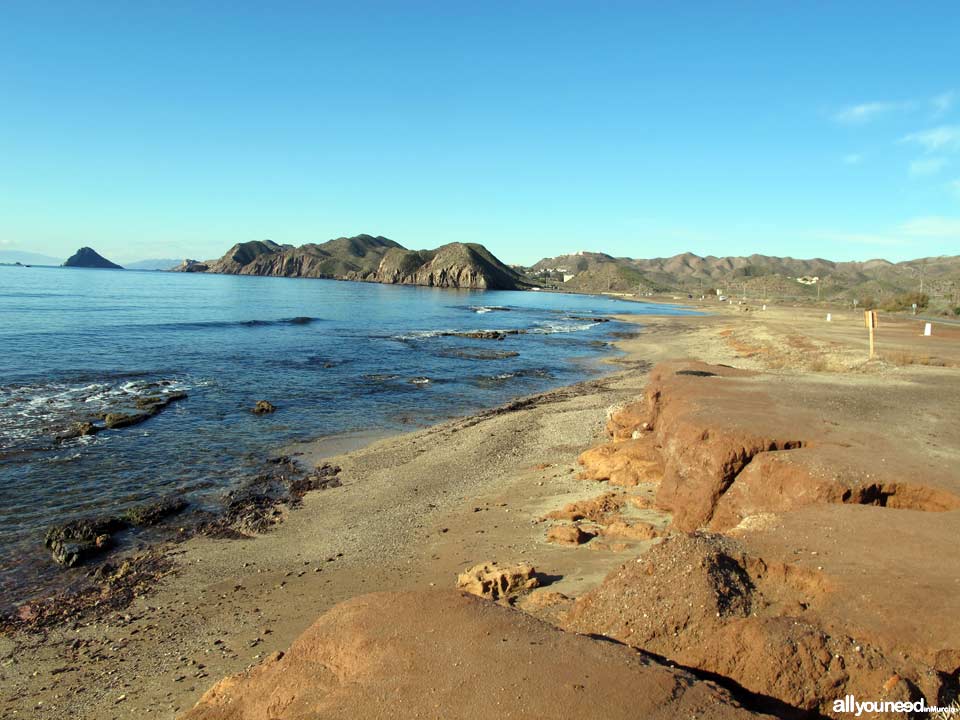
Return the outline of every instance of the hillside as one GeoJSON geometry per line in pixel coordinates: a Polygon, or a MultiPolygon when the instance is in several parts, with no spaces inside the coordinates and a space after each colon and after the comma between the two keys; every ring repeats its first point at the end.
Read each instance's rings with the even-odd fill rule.
{"type": "Polygon", "coordinates": [[[82,247],[73,255],[63,263],[63,267],[97,268],[102,269],[123,269],[122,267],[108,260],[91,248],[87,247],[82,247]]]}
{"type": "Polygon", "coordinates": [[[481,245],[457,243],[448,244],[434,250],[409,250],[388,238],[360,235],[349,238],[339,238],[320,244],[308,244],[298,247],[278,244],[270,240],[245,242],[233,246],[222,258],[201,263],[186,263],[174,269],[178,271],[292,277],[324,278],[449,288],[494,289],[520,289],[526,285],[517,272],[506,266],[481,245]]]}
{"type": "Polygon", "coordinates": [[[893,263],[880,259],[857,262],[835,262],[821,258],[801,259],[760,255],[719,257],[686,253],[670,257],[646,259],[616,258],[605,254],[584,252],[543,259],[527,270],[528,276],[547,285],[575,292],[613,292],[630,293],[673,292],[699,295],[718,291],[731,295],[770,298],[817,298],[835,300],[883,301],[901,294],[922,292],[930,296],[931,304],[956,307],[960,290],[960,256],[941,256],[893,263]]]}

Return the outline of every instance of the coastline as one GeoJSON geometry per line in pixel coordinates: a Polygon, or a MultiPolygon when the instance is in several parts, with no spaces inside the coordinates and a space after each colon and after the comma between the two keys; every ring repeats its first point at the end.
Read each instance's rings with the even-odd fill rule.
{"type": "MultiPolygon", "coordinates": [[[[577,549],[545,542],[544,515],[572,502],[594,498],[603,490],[595,483],[577,479],[579,453],[602,442],[610,410],[638,399],[647,384],[652,363],[684,357],[716,364],[767,371],[758,381],[767,388],[791,377],[802,384],[827,379],[853,391],[876,385],[906,387],[910,378],[927,378],[952,388],[950,368],[876,361],[865,365],[853,315],[827,327],[814,312],[801,317],[791,307],[761,316],[727,308],[700,316],[645,316],[632,319],[645,325],[641,333],[615,343],[623,355],[608,359],[613,371],[604,377],[514,401],[506,406],[382,439],[330,457],[318,446],[313,457],[341,466],[343,486],[311,492],[274,530],[246,541],[197,537],[167,549],[174,571],[126,608],[39,634],[17,633],[0,638],[0,673],[11,691],[0,708],[9,717],[60,717],[67,707],[75,718],[176,717],[188,710],[215,681],[255,665],[273,653],[285,651],[299,634],[336,603],[371,592],[454,588],[456,575],[477,562],[528,563],[553,579],[547,590],[576,598],[597,589],[607,575],[631,557],[655,548],[657,539],[629,543],[630,552],[594,541],[577,549]]],[[[662,528],[670,515],[645,509],[644,520],[662,528]]],[[[914,343],[911,327],[904,326],[903,342],[914,343]]],[[[652,498],[652,487],[633,489],[652,498]]]]}
{"type": "Polygon", "coordinates": [[[0,653],[15,690],[2,709],[12,716],[53,717],[67,698],[77,717],[128,716],[151,709],[168,718],[189,708],[212,679],[243,669],[272,651],[282,649],[319,614],[344,598],[376,589],[448,585],[463,566],[492,557],[512,560],[529,556],[545,568],[555,560],[570,592],[598,581],[620,558],[613,552],[596,568],[569,567],[557,548],[538,542],[543,529],[530,522],[530,513],[592,493],[592,488],[574,479],[576,455],[597,438],[608,407],[639,392],[649,364],[642,354],[660,357],[672,329],[705,323],[706,316],[649,316],[620,318],[645,325],[637,336],[614,343],[622,354],[601,360],[611,371],[601,377],[516,400],[507,405],[399,435],[322,438],[290,449],[304,453],[303,462],[326,461],[343,467],[343,487],[312,492],[271,531],[248,540],[196,537],[168,547],[163,554],[174,562],[170,573],[127,607],[100,618],[48,629],[39,634],[20,632],[0,637],[0,653]],[[539,465],[550,465],[550,477],[519,505],[514,499],[539,465]],[[62,650],[80,642],[77,663],[65,661],[62,650]],[[547,423],[535,439],[530,424],[547,423]],[[36,676],[16,672],[30,667],[36,676]]]}

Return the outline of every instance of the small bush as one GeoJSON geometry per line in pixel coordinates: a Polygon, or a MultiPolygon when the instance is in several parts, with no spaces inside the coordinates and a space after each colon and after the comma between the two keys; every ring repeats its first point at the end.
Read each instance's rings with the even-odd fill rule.
{"type": "Polygon", "coordinates": [[[912,310],[912,306],[916,303],[918,310],[926,309],[929,304],[929,296],[925,293],[913,292],[911,293],[905,293],[895,296],[884,304],[883,309],[889,311],[895,311],[912,310]]]}

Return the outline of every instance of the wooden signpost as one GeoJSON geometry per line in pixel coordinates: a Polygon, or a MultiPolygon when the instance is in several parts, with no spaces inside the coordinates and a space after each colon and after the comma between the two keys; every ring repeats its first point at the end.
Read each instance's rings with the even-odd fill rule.
{"type": "Polygon", "coordinates": [[[875,330],[878,326],[878,314],[876,310],[864,310],[864,318],[865,326],[868,330],[869,338],[869,358],[872,359],[875,357],[875,341],[874,343],[875,330]]]}

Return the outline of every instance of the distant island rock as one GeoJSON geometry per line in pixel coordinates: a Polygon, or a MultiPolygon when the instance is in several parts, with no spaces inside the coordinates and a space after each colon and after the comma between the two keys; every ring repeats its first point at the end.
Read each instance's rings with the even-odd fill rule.
{"type": "Polygon", "coordinates": [[[73,255],[63,263],[63,267],[97,268],[106,269],[123,269],[122,267],[108,260],[91,248],[87,247],[82,247],[73,255]]]}
{"type": "Polygon", "coordinates": [[[342,237],[320,244],[308,244],[298,247],[279,244],[269,240],[245,242],[235,245],[220,259],[201,263],[187,260],[174,271],[269,276],[322,278],[447,288],[518,290],[530,287],[520,274],[500,261],[482,245],[470,243],[451,243],[432,250],[408,250],[393,240],[363,234],[353,237],[342,237]]]}

